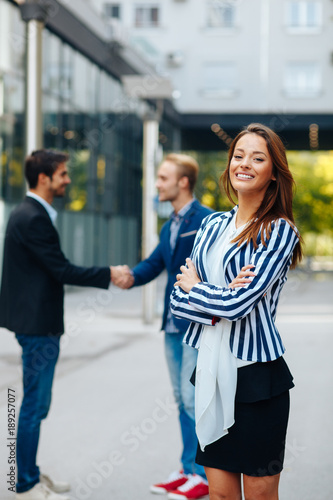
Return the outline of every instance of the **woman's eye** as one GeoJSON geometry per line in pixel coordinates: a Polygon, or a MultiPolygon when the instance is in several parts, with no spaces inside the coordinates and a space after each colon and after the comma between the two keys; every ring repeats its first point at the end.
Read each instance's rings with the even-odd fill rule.
{"type": "Polygon", "coordinates": [[[265,160],[262,158],[255,158],[255,160],[261,162],[265,160]]]}
{"type": "Polygon", "coordinates": [[[240,159],[243,158],[239,155],[234,155],[234,158],[236,159],[240,159]]]}

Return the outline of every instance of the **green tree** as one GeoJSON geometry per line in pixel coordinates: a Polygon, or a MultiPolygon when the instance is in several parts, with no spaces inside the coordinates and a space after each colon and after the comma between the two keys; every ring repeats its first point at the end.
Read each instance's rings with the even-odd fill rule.
{"type": "Polygon", "coordinates": [[[297,221],[304,232],[313,232],[319,234],[333,229],[333,151],[327,153],[323,152],[298,152],[290,151],[288,154],[288,161],[296,183],[296,190],[294,200],[294,210],[297,221]]]}
{"type": "Polygon", "coordinates": [[[294,200],[294,211],[297,224],[303,235],[306,244],[304,249],[308,255],[333,255],[333,151],[325,152],[300,152],[290,151],[287,156],[291,170],[293,173],[296,184],[296,190],[294,200]]]}
{"type": "Polygon", "coordinates": [[[226,167],[227,163],[227,151],[222,151],[220,152],[210,152],[206,153],[200,152],[193,152],[189,153],[197,159],[200,167],[198,181],[196,187],[195,193],[197,197],[203,204],[208,206],[217,211],[224,211],[229,210],[232,206],[223,189],[220,189],[220,178],[226,167]]]}

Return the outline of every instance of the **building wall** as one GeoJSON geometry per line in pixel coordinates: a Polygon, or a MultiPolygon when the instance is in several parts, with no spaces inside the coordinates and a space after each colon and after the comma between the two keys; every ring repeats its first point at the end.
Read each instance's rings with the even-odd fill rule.
{"type": "MultiPolygon", "coordinates": [[[[66,255],[78,265],[101,265],[125,263],[133,266],[140,258],[141,245],[142,169],[142,148],[143,118],[150,106],[139,99],[128,99],[119,81],[45,28],[43,38],[43,115],[44,147],[65,150],[70,154],[69,170],[72,181],[65,198],[57,200],[55,205],[59,212],[57,223],[66,255]]],[[[24,66],[25,30],[17,7],[5,0],[0,0],[0,261],[2,256],[4,233],[7,219],[12,208],[21,201],[26,191],[23,169],[24,159],[24,85],[25,75],[24,66]]]]}
{"type": "MultiPolygon", "coordinates": [[[[283,0],[279,1],[269,0],[211,0],[122,0],[111,2],[100,0],[86,0],[102,14],[113,6],[119,6],[120,23],[127,31],[128,37],[150,60],[171,77],[175,88],[181,96],[175,102],[176,108],[185,113],[251,113],[255,112],[272,113],[333,113],[333,66],[332,62],[333,42],[332,32],[333,18],[333,4],[331,0],[283,0]],[[142,24],[139,28],[137,8],[158,9],[155,20],[141,14],[142,24]]],[[[112,19],[111,23],[117,24],[117,19],[112,19]]]]}

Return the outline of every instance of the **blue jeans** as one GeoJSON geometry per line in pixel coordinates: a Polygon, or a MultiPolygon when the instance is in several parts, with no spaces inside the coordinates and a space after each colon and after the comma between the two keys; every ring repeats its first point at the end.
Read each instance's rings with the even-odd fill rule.
{"type": "Polygon", "coordinates": [[[196,464],[195,459],[198,442],[195,430],[194,399],[194,387],[190,381],[190,378],[196,365],[197,357],[197,350],[183,343],[184,333],[165,333],[165,353],[174,395],[179,411],[179,416],[183,446],[183,450],[181,458],[183,469],[185,474],[196,473],[206,478],[203,466],[196,464]]]}
{"type": "Polygon", "coordinates": [[[21,406],[18,424],[17,437],[17,465],[18,473],[16,489],[19,494],[29,490],[39,482],[39,469],[36,463],[36,458],[38,446],[41,420],[46,418],[48,413],[51,401],[52,385],[55,367],[59,354],[59,345],[60,337],[27,335],[23,334],[16,334],[17,339],[22,348],[23,384],[23,400],[21,406]]]}

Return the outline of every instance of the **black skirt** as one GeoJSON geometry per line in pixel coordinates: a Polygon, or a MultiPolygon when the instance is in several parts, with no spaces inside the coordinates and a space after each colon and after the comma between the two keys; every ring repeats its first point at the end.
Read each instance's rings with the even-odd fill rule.
{"type": "Polygon", "coordinates": [[[198,447],[196,460],[198,464],[209,467],[258,477],[275,475],[281,472],[283,465],[285,449],[285,443],[289,413],[289,389],[293,387],[292,376],[282,357],[273,362],[263,363],[257,363],[238,369],[238,376],[235,407],[235,424],[229,429],[229,433],[210,445],[206,446],[204,452],[198,447]]]}

